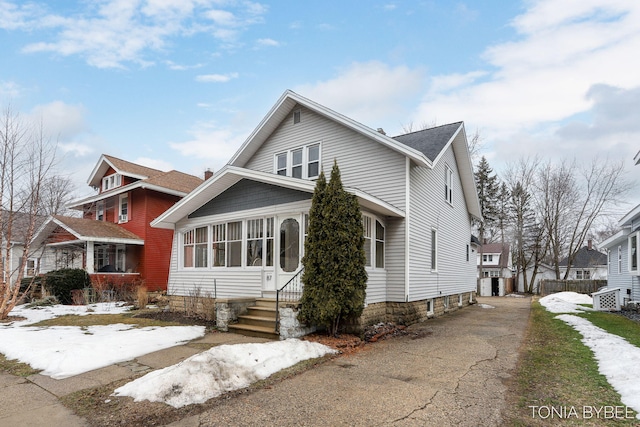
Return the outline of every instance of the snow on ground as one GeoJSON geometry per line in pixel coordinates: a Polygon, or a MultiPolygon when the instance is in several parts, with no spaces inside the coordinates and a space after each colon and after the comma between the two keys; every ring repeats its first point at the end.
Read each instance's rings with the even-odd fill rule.
{"type": "Polygon", "coordinates": [[[163,402],[177,408],[192,404],[202,403],[226,392],[247,387],[252,383],[268,377],[274,373],[307,359],[320,357],[337,351],[321,344],[294,339],[257,344],[222,345],[191,357],[177,364],[160,370],[154,371],[115,390],[114,395],[133,397],[135,401],[148,400],[154,402],[163,402]]]}
{"type": "MultiPolygon", "coordinates": [[[[606,377],[608,382],[620,395],[623,403],[637,412],[640,419],[640,376],[640,348],[631,344],[621,337],[610,333],[592,324],[589,320],[570,314],[561,314],[555,317],[570,325],[583,336],[582,342],[592,350],[597,361],[599,372],[606,377]]],[[[582,313],[593,310],[578,304],[592,304],[592,296],[570,292],[561,292],[543,297],[539,301],[547,310],[553,313],[582,313]]]]}
{"type": "Polygon", "coordinates": [[[28,319],[0,325],[0,352],[10,359],[16,359],[21,362],[29,364],[32,368],[42,370],[41,374],[57,379],[65,378],[120,362],[126,361],[152,352],[171,347],[205,335],[203,326],[146,327],[137,329],[134,325],[117,324],[101,326],[78,327],[72,326],[35,327],[27,325],[67,314],[74,314],[78,315],[120,313],[130,309],[121,304],[109,303],[102,303],[89,306],[66,306],[60,305],[31,309],[21,306],[13,310],[9,315],[24,317],[28,319]]]}
{"type": "Polygon", "coordinates": [[[640,348],[629,343],[623,338],[605,331],[583,318],[568,314],[563,314],[556,317],[570,325],[583,336],[582,342],[592,350],[598,363],[599,372],[604,375],[609,383],[621,396],[621,400],[624,404],[633,409],[640,415],[640,358],[640,348]]]}
{"type": "Polygon", "coordinates": [[[590,308],[579,305],[580,304],[593,304],[593,300],[591,296],[585,294],[581,294],[573,292],[559,292],[540,298],[539,303],[552,313],[581,313],[587,311],[594,311],[590,308]]]}
{"type": "Polygon", "coordinates": [[[495,307],[491,305],[487,304],[480,303],[479,305],[478,303],[478,307],[485,309],[494,309],[495,307]]]}

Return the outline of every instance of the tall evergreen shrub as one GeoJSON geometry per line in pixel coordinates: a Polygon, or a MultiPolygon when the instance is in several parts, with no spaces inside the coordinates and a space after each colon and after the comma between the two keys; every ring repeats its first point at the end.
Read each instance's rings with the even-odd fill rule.
{"type": "Polygon", "coordinates": [[[325,326],[330,334],[337,335],[341,320],[362,315],[364,305],[367,277],[365,269],[364,239],[361,214],[357,198],[343,190],[338,164],[334,163],[328,185],[323,172],[318,178],[309,215],[309,227],[303,260],[304,272],[302,278],[304,286],[301,302],[300,317],[308,323],[325,326]]]}

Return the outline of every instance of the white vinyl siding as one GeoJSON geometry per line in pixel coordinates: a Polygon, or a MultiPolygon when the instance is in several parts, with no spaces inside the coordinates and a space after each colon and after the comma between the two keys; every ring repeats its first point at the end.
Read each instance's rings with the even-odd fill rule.
{"type": "Polygon", "coordinates": [[[451,204],[443,196],[443,179],[446,175],[446,168],[452,169],[451,191],[453,200],[460,200],[463,196],[461,183],[453,151],[450,146],[432,170],[424,167],[411,166],[410,208],[409,275],[410,280],[408,301],[414,301],[428,299],[448,295],[455,295],[476,290],[476,265],[474,256],[473,262],[467,262],[467,247],[470,241],[471,233],[470,218],[464,201],[451,204]],[[431,271],[431,229],[437,229],[437,272],[431,271]]]}
{"type": "MultiPolygon", "coordinates": [[[[245,167],[249,169],[271,173],[275,173],[279,170],[274,165],[277,161],[275,156],[300,147],[310,146],[321,141],[320,152],[320,165],[328,179],[335,159],[340,169],[343,186],[355,188],[372,195],[401,209],[405,209],[405,157],[398,153],[360,134],[304,108],[299,108],[304,118],[300,123],[294,125],[291,119],[284,120],[247,163],[245,167]]],[[[291,162],[287,165],[291,169],[291,162]]]]}

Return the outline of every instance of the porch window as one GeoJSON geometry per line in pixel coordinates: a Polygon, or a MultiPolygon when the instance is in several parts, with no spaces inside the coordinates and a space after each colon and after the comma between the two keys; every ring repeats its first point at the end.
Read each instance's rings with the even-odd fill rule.
{"type": "Polygon", "coordinates": [[[218,224],[212,226],[212,262],[214,267],[225,267],[226,251],[226,224],[218,224]]]}
{"type": "Polygon", "coordinates": [[[193,229],[183,233],[183,267],[189,268],[194,266],[194,254],[195,232],[193,229]]]}
{"type": "Polygon", "coordinates": [[[313,179],[319,177],[320,167],[320,143],[314,143],[281,153],[276,154],[274,162],[274,170],[277,175],[287,176],[303,179],[313,179]]]}
{"type": "Polygon", "coordinates": [[[227,224],[227,234],[228,238],[227,267],[240,267],[242,264],[242,224],[241,220],[236,222],[231,222],[227,224]]]}
{"type": "Polygon", "coordinates": [[[376,220],[376,268],[384,268],[385,250],[385,230],[383,226],[380,222],[376,220]]]}
{"type": "Polygon", "coordinates": [[[263,262],[262,258],[263,254],[263,241],[264,231],[263,229],[264,223],[263,219],[247,220],[247,239],[246,262],[246,266],[262,266],[263,262]]]}
{"type": "Polygon", "coordinates": [[[371,259],[372,247],[371,249],[372,241],[371,218],[367,216],[362,216],[363,223],[364,245],[365,258],[366,262],[365,261],[365,266],[370,267],[371,265],[371,259]]]}
{"type": "Polygon", "coordinates": [[[194,245],[195,253],[195,267],[200,268],[207,267],[208,253],[208,227],[200,227],[195,229],[195,241],[194,245]]]}

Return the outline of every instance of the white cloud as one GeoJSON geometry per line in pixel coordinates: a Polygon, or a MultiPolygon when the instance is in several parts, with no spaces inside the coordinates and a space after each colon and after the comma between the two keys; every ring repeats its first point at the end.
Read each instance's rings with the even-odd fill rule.
{"type": "Polygon", "coordinates": [[[218,74],[198,75],[195,80],[199,82],[210,83],[224,83],[234,79],[238,78],[238,73],[234,73],[222,74],[218,74]]]}
{"type": "Polygon", "coordinates": [[[90,3],[76,14],[65,16],[46,13],[46,7],[35,3],[20,6],[10,2],[0,2],[0,28],[16,31],[29,30],[38,38],[38,30],[48,29],[47,34],[54,33],[52,40],[40,40],[22,47],[25,53],[51,52],[62,56],[81,55],[90,65],[100,68],[123,68],[127,62],[146,67],[154,63],[151,53],[166,53],[172,46],[166,42],[172,37],[189,36],[199,33],[209,34],[215,38],[226,43],[234,41],[249,26],[261,22],[267,8],[257,3],[249,2],[225,3],[226,9],[211,9],[212,2],[196,0],[151,0],[147,1],[107,0],[95,5],[90,3]]]}
{"type": "Polygon", "coordinates": [[[173,169],[171,163],[161,159],[156,159],[145,157],[139,157],[131,162],[163,171],[169,171],[173,169]]]}
{"type": "Polygon", "coordinates": [[[50,103],[36,106],[32,110],[29,115],[29,119],[37,125],[41,123],[46,134],[64,143],[72,140],[82,133],[86,132],[88,128],[84,118],[85,110],[82,105],[70,105],[60,101],[55,101],[50,103]]]}
{"type": "Polygon", "coordinates": [[[623,88],[630,88],[640,85],[640,74],[629,71],[640,68],[640,58],[635,52],[640,51],[640,3],[623,1],[567,1],[542,0],[532,3],[527,11],[513,20],[512,25],[521,36],[519,40],[490,46],[483,55],[488,69],[466,74],[467,79],[460,79],[459,84],[443,85],[443,81],[453,82],[456,76],[437,76],[433,78],[431,89],[416,112],[414,118],[423,120],[435,117],[445,122],[463,119],[487,131],[494,138],[504,138],[514,133],[533,129],[540,124],[560,121],[591,108],[593,101],[586,96],[592,85],[602,83],[623,88]]]}
{"type": "Polygon", "coordinates": [[[237,150],[246,138],[246,135],[240,135],[236,128],[221,128],[209,123],[199,123],[190,133],[193,139],[183,142],[173,142],[168,145],[183,156],[190,157],[199,162],[207,162],[203,165],[203,169],[210,168],[217,170],[226,164],[231,157],[237,150]]]}
{"type": "MultiPolygon", "coordinates": [[[[348,68],[341,70],[339,75],[333,79],[297,87],[294,90],[302,95],[331,108],[366,125],[376,128],[381,126],[390,117],[402,117],[401,112],[405,109],[404,104],[409,101],[415,101],[414,97],[423,87],[425,76],[423,70],[416,70],[403,66],[392,67],[377,61],[362,63],[353,63],[348,68]]],[[[398,127],[401,123],[391,123],[384,126],[398,127]]]]}
{"type": "Polygon", "coordinates": [[[22,89],[17,83],[10,81],[0,81],[0,100],[4,102],[6,98],[10,99],[14,99],[18,97],[22,91],[22,89]]]}
{"type": "Polygon", "coordinates": [[[265,46],[274,47],[280,46],[280,44],[278,41],[268,38],[257,39],[257,44],[261,46],[265,46]]]}

